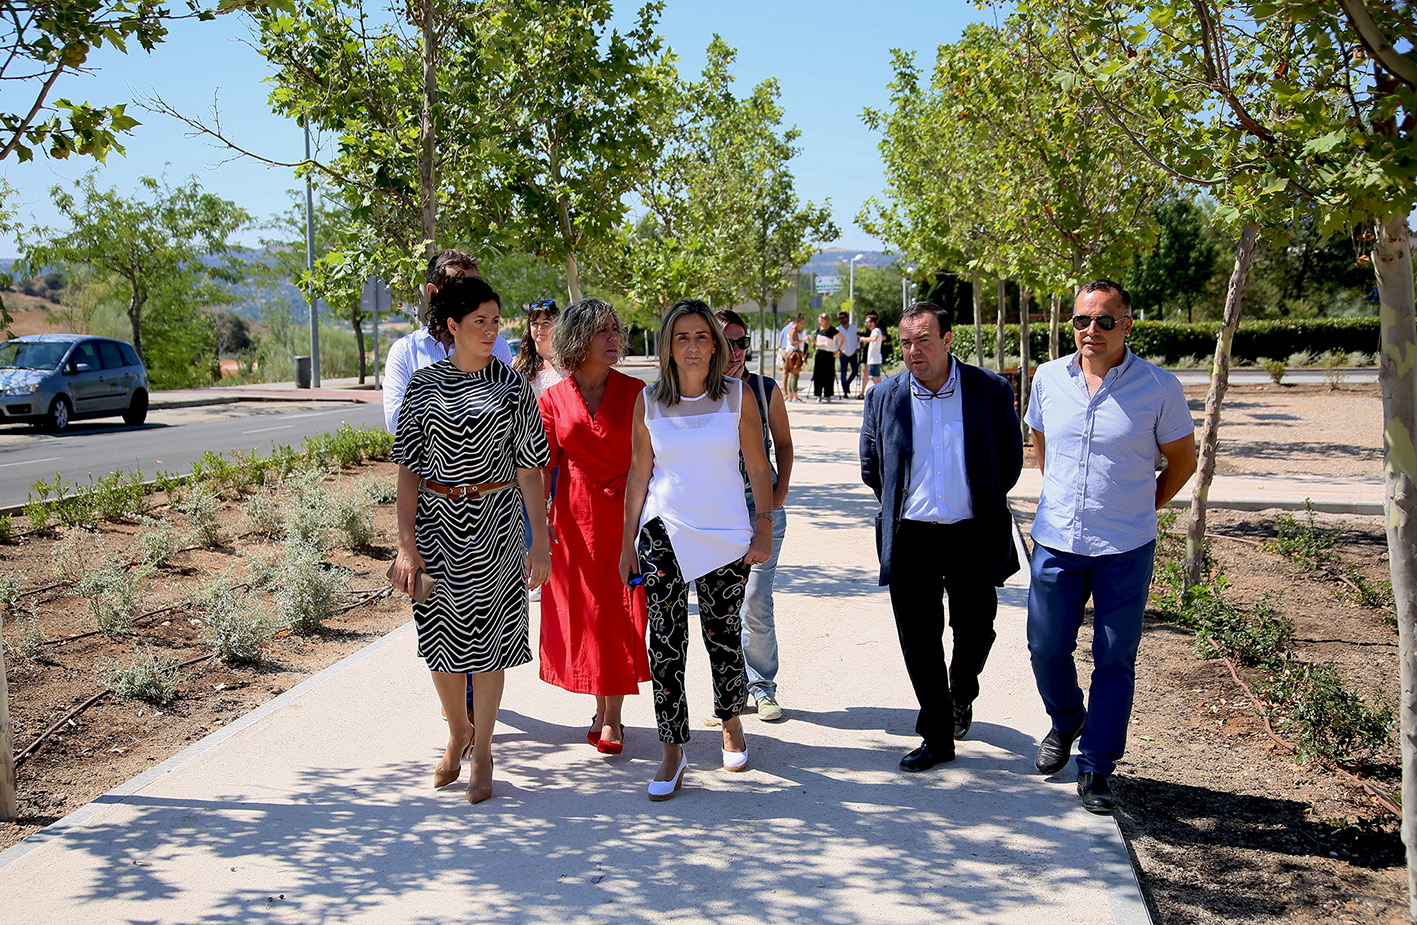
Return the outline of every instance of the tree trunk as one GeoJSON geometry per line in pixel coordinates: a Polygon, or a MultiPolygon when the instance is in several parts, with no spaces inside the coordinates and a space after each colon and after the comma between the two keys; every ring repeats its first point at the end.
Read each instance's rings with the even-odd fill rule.
{"type": "Polygon", "coordinates": [[[579,301],[582,297],[582,290],[579,266],[574,251],[568,253],[565,259],[565,268],[568,284],[569,296],[572,303],[579,301]]]}
{"type": "Polygon", "coordinates": [[[359,384],[363,385],[365,382],[367,369],[365,353],[365,343],[361,317],[357,312],[352,319],[353,329],[356,337],[357,353],[359,360],[359,384]]]}
{"type": "Polygon", "coordinates": [[[1228,290],[1222,325],[1218,337],[1201,438],[1198,469],[1195,476],[1186,546],[1185,583],[1188,588],[1199,584],[1202,578],[1207,499],[1218,453],[1218,433],[1222,403],[1227,389],[1231,344],[1241,315],[1243,295],[1258,236],[1258,226],[1250,222],[1244,228],[1236,247],[1236,255],[1228,290]]]}
{"type": "Polygon", "coordinates": [[[1024,421],[1028,405],[1029,389],[1030,348],[1029,339],[1029,305],[1032,295],[1031,289],[1020,287],[1019,306],[1020,353],[1018,411],[1024,443],[1029,443],[1031,436],[1030,429],[1024,421]]]}
{"type": "Polygon", "coordinates": [[[976,365],[983,367],[982,338],[983,298],[980,286],[980,275],[976,273],[971,276],[972,298],[974,317],[974,330],[976,365]]]}
{"type": "Polygon", "coordinates": [[[8,698],[8,687],[4,661],[3,646],[0,646],[0,822],[14,821],[17,817],[17,786],[14,757],[12,728],[10,720],[8,698]]]}
{"type": "Polygon", "coordinates": [[[1049,360],[1057,359],[1060,354],[1060,321],[1062,297],[1055,293],[1051,295],[1049,325],[1049,360]]]}
{"type": "Polygon", "coordinates": [[[1407,849],[1410,916],[1417,919],[1417,369],[1417,321],[1414,317],[1414,278],[1405,213],[1378,220],[1373,258],[1380,300],[1381,348],[1379,379],[1383,402],[1385,455],[1385,505],[1391,578],[1399,631],[1401,695],[1400,730],[1402,768],[1402,836],[1407,849]]]}
{"type": "Polygon", "coordinates": [[[135,284],[131,294],[127,313],[130,323],[132,338],[132,346],[145,363],[149,360],[143,352],[141,330],[141,313],[147,299],[146,293],[142,287],[135,284]]]}
{"type": "MultiPolygon", "coordinates": [[[[435,109],[437,102],[437,35],[434,24],[435,16],[432,0],[420,0],[418,7],[422,20],[422,53],[423,84],[420,117],[421,156],[419,165],[422,229],[424,241],[424,260],[430,260],[437,251],[437,179],[435,163],[435,109]]],[[[422,317],[427,317],[428,297],[426,287],[419,286],[422,317]]]]}
{"type": "Polygon", "coordinates": [[[1001,375],[1006,366],[1005,340],[1006,336],[1006,281],[999,277],[996,281],[997,308],[995,357],[997,362],[997,369],[1001,375]]]}

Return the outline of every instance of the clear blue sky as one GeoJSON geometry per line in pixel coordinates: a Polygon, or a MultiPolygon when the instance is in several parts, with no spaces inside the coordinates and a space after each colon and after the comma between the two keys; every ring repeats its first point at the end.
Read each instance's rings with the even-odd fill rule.
{"type": "MultiPolygon", "coordinates": [[[[823,244],[856,249],[877,249],[880,245],[853,222],[863,201],[884,187],[876,143],[859,118],[863,108],[885,106],[891,48],[913,49],[926,67],[933,62],[936,45],[954,41],[967,23],[993,17],[963,0],[877,0],[872,3],[720,0],[669,0],[659,29],[679,57],[681,73],[698,74],[706,47],[715,31],[740,52],[735,71],[742,93],[769,76],[780,81],[786,123],[800,127],[802,154],[792,163],[801,197],[819,203],[830,197],[841,239],[823,244]]],[[[248,28],[238,16],[224,16],[214,22],[177,24],[166,42],[149,55],[138,49],[127,57],[105,50],[91,57],[94,74],[66,77],[49,97],[112,103],[157,94],[184,113],[209,112],[217,105],[225,131],[251,149],[278,160],[299,160],[303,150],[302,134],[293,122],[273,116],[266,105],[268,66],[248,43],[248,28]]],[[[174,120],[130,106],[129,113],[143,122],[126,141],[127,157],[113,155],[99,167],[101,184],[132,195],[141,176],[167,174],[175,182],[195,174],[205,189],[232,200],[263,219],[287,207],[285,191],[298,185],[291,171],[240,159],[184,133],[186,128],[174,120]]],[[[47,193],[50,187],[71,182],[96,165],[89,157],[55,161],[40,155],[26,165],[7,157],[0,172],[17,192],[11,203],[23,223],[57,224],[47,193]]],[[[617,0],[617,24],[628,25],[638,4],[617,0]]],[[[0,258],[17,254],[16,241],[0,236],[0,258]]],[[[21,90],[11,87],[4,105],[19,109],[21,90]]],[[[241,243],[255,243],[254,233],[241,243]]]]}

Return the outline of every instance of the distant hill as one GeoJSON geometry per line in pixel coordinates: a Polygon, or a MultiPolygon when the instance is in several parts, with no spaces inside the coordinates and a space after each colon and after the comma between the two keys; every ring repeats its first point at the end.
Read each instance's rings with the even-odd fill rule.
{"type": "Polygon", "coordinates": [[[861,260],[856,261],[856,267],[886,267],[895,264],[899,257],[876,251],[855,250],[840,248],[828,248],[815,256],[801,268],[801,272],[822,275],[836,275],[838,266],[849,266],[852,257],[859,253],[863,255],[861,260]]]}

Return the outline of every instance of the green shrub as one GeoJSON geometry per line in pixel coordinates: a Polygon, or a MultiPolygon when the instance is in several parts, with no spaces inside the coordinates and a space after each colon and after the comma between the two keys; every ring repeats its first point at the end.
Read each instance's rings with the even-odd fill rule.
{"type": "Polygon", "coordinates": [[[0,619],[15,615],[18,611],[18,605],[21,595],[19,580],[14,576],[9,574],[0,574],[0,619]]]}
{"type": "Polygon", "coordinates": [[[1283,662],[1286,651],[1293,639],[1293,624],[1291,620],[1278,614],[1269,599],[1261,599],[1248,614],[1229,603],[1214,607],[1207,613],[1197,631],[1196,654],[1202,658],[1229,657],[1242,665],[1272,667],[1283,662]]]}
{"type": "Polygon", "coordinates": [[[137,556],[139,562],[148,569],[157,570],[168,566],[178,551],[179,538],[177,532],[168,522],[159,519],[143,518],[142,526],[136,538],[137,556]]]}
{"type": "Polygon", "coordinates": [[[174,656],[156,656],[150,648],[140,648],[135,645],[133,659],[125,666],[111,659],[102,659],[98,667],[101,683],[118,697],[145,701],[161,706],[172,702],[176,696],[176,686],[179,680],[178,661],[174,656]]]}
{"type": "Polygon", "coordinates": [[[1283,379],[1287,372],[1287,368],[1284,362],[1280,360],[1273,360],[1266,358],[1262,358],[1260,362],[1275,384],[1281,384],[1283,379]]]}
{"type": "Polygon", "coordinates": [[[190,536],[193,542],[202,547],[214,548],[220,545],[219,525],[217,520],[220,504],[218,497],[212,490],[201,484],[189,486],[183,502],[177,506],[189,518],[190,536]]]}
{"type": "Polygon", "coordinates": [[[10,543],[14,538],[14,520],[11,514],[0,515],[0,543],[10,543]]]}
{"type": "Polygon", "coordinates": [[[1340,350],[1332,350],[1325,355],[1322,362],[1324,369],[1323,378],[1330,391],[1338,389],[1345,377],[1344,368],[1348,362],[1347,352],[1340,350]]]}
{"type": "Polygon", "coordinates": [[[1272,679],[1260,685],[1263,694],[1288,715],[1279,721],[1279,726],[1294,738],[1302,757],[1351,763],[1386,745],[1393,720],[1392,711],[1388,706],[1369,707],[1356,695],[1346,689],[1334,666],[1295,661],[1287,663],[1272,679]]]}
{"type": "Polygon", "coordinates": [[[277,631],[276,622],[260,611],[256,597],[237,590],[225,579],[210,587],[202,596],[200,602],[207,612],[202,629],[202,638],[211,644],[218,659],[228,665],[256,664],[261,660],[264,648],[277,631]]]}
{"type": "Polygon", "coordinates": [[[49,532],[51,512],[48,504],[40,501],[27,504],[24,508],[24,512],[30,532],[41,535],[49,532]]]}
{"type": "Polygon", "coordinates": [[[270,493],[263,492],[250,497],[243,507],[243,517],[247,531],[262,536],[269,537],[277,535],[282,529],[284,511],[280,502],[270,493]]]}
{"type": "Polygon", "coordinates": [[[285,546],[285,555],[279,574],[279,590],[277,598],[282,623],[296,633],[312,633],[322,628],[324,621],[333,616],[339,601],[339,593],[345,588],[346,576],[345,572],[326,567],[319,550],[307,545],[297,545],[287,542],[285,546]]]}
{"type": "MultiPolygon", "coordinates": [[[[40,626],[35,605],[31,604],[27,616],[22,620],[18,640],[5,640],[4,649],[15,657],[31,664],[38,662],[43,655],[49,643],[40,626]]],[[[0,625],[6,622],[0,618],[0,625]]]]}
{"type": "Polygon", "coordinates": [[[368,548],[376,536],[373,518],[373,502],[367,494],[359,490],[352,490],[333,497],[329,501],[329,516],[333,530],[337,535],[339,544],[348,550],[359,550],[368,548]]]}
{"type": "Polygon", "coordinates": [[[142,568],[127,571],[110,563],[84,575],[75,586],[78,594],[88,599],[88,605],[98,631],[110,637],[131,633],[138,611],[138,605],[144,593],[147,574],[142,568]]]}
{"type": "Polygon", "coordinates": [[[1277,537],[1269,542],[1269,548],[1290,559],[1305,569],[1316,570],[1326,565],[1334,559],[1333,547],[1337,545],[1337,536],[1318,527],[1311,499],[1305,499],[1305,518],[1303,522],[1288,513],[1281,513],[1275,520],[1277,537]]]}

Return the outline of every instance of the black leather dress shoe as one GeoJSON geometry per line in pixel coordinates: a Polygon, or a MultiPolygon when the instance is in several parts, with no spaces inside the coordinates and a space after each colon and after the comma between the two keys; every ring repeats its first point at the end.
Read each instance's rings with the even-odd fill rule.
{"type": "Polygon", "coordinates": [[[957,740],[964,739],[968,734],[972,725],[973,713],[971,704],[961,705],[957,703],[954,706],[954,728],[953,737],[957,740]]]}
{"type": "Polygon", "coordinates": [[[1051,729],[1045,737],[1040,746],[1036,757],[1035,766],[1040,773],[1051,775],[1065,767],[1070,757],[1072,745],[1082,733],[1086,714],[1076,728],[1070,731],[1051,729]]]}
{"type": "Polygon", "coordinates": [[[928,742],[922,744],[901,759],[899,765],[902,770],[909,772],[917,772],[929,770],[938,764],[952,761],[956,758],[953,750],[946,752],[933,748],[928,742]]]}
{"type": "Polygon", "coordinates": [[[1099,814],[1110,814],[1115,806],[1115,799],[1110,788],[1109,780],[1106,774],[1091,772],[1080,772],[1078,779],[1077,789],[1084,808],[1091,812],[1099,814]]]}

